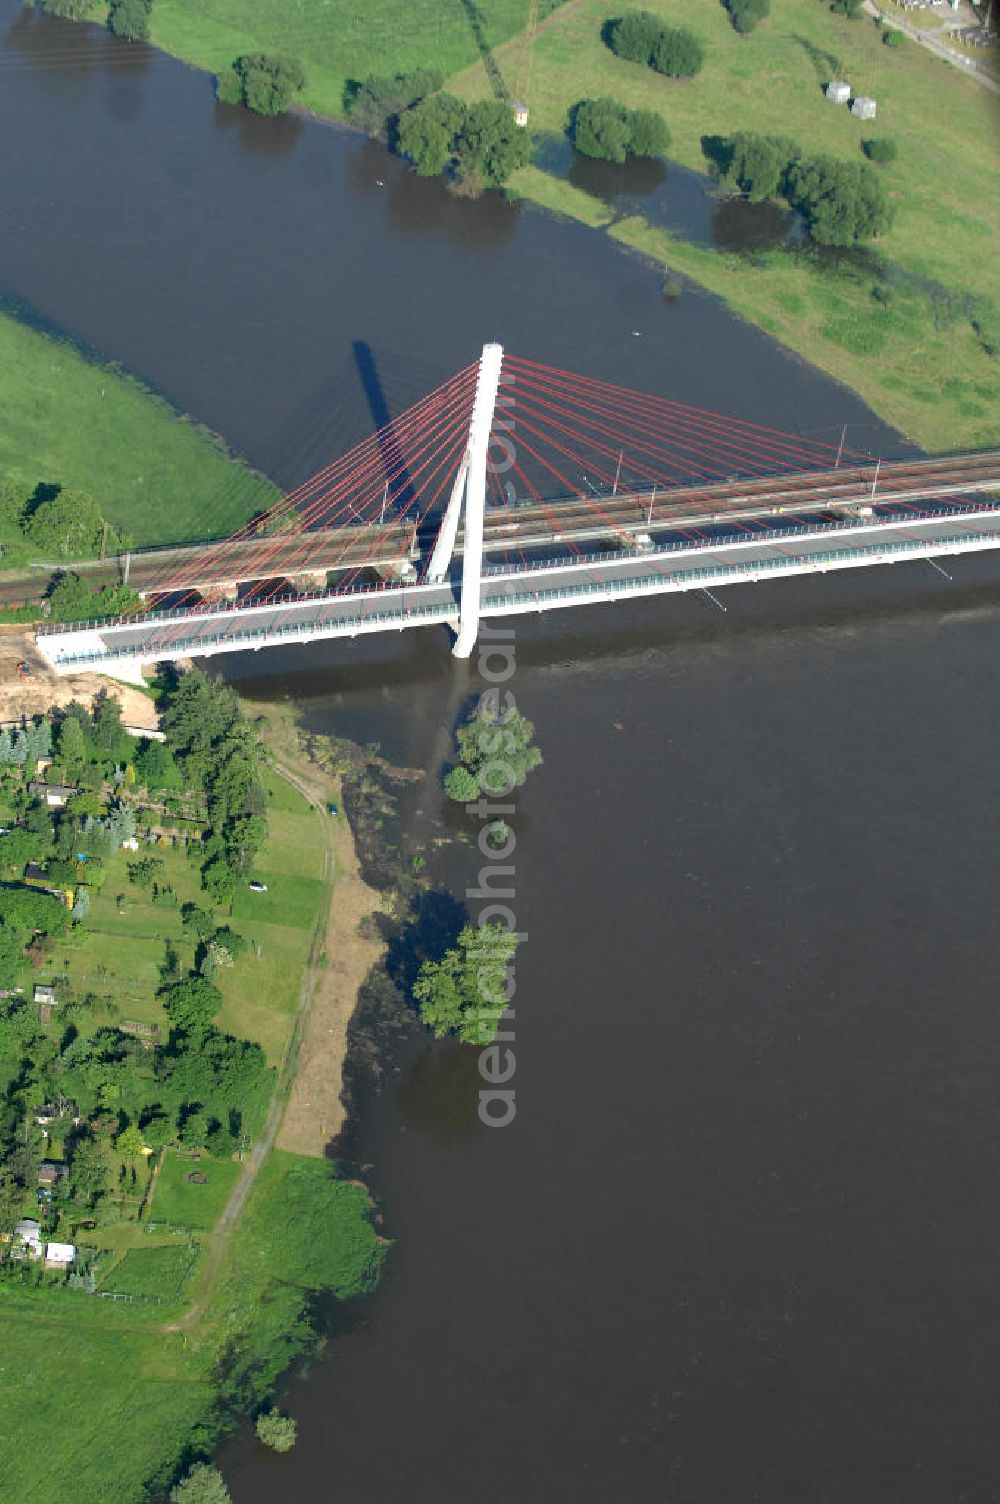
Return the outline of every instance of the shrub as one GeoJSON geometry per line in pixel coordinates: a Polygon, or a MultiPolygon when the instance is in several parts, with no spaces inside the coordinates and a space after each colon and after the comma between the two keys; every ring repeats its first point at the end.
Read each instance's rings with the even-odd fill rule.
{"type": "Polygon", "coordinates": [[[881,164],[885,164],[895,161],[898,155],[898,146],[895,138],[886,136],[887,137],[870,138],[862,142],[862,149],[865,155],[870,161],[881,164]]]}
{"type": "Polygon", "coordinates": [[[835,13],[843,14],[849,19],[856,19],[860,17],[864,0],[831,0],[830,10],[835,13]]]}
{"type": "Polygon", "coordinates": [[[111,0],[107,23],[109,29],[114,35],[130,41],[145,41],[149,39],[150,31],[149,21],[151,10],[151,0],[111,0]]]}
{"type": "Polygon", "coordinates": [[[770,12],[770,0],[722,0],[729,14],[731,23],[734,29],[741,34],[749,34],[770,12]]]}

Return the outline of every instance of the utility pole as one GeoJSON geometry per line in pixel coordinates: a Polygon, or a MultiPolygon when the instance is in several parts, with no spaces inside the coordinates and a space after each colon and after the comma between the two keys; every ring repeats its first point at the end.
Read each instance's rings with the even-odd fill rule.
{"type": "Polygon", "coordinates": [[[655,484],[652,488],[647,517],[647,528],[651,525],[651,521],[656,492],[655,484]]]}
{"type": "Polygon", "coordinates": [[[873,502],[876,494],[877,483],[879,475],[881,461],[879,456],[877,460],[875,475],[872,485],[871,494],[871,498],[873,502]]]}
{"type": "Polygon", "coordinates": [[[616,472],[612,495],[617,495],[617,493],[623,461],[623,448],[620,452],[616,472]]]}
{"type": "Polygon", "coordinates": [[[389,483],[387,478],[385,485],[381,506],[380,517],[380,526],[384,521],[388,495],[389,483]]]}

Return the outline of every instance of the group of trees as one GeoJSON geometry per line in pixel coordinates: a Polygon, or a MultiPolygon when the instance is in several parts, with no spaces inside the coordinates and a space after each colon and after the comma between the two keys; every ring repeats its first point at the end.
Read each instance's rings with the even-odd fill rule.
{"type": "Polygon", "coordinates": [[[576,150],[587,157],[623,163],[628,156],[651,157],[663,154],[669,145],[670,133],[665,121],[654,110],[630,109],[614,99],[606,97],[580,100],[571,110],[568,134],[576,150]]]}
{"type": "Polygon", "coordinates": [[[255,729],[244,717],[235,691],[210,679],[197,669],[180,676],[168,694],[162,725],[185,787],[205,793],[209,827],[202,849],[202,884],[216,903],[229,902],[266,839],[266,795],[260,781],[260,746],[255,729]]]}
{"type": "Polygon", "coordinates": [[[423,1022],[438,1039],[455,1033],[463,1043],[487,1045],[495,1038],[499,1020],[505,1009],[511,992],[508,982],[508,972],[518,944],[517,937],[500,924],[488,923],[477,927],[465,925],[454,943],[439,959],[423,961],[412,990],[423,1022]]]}
{"type": "Polygon", "coordinates": [[[61,622],[76,622],[105,620],[130,614],[142,606],[139,594],[126,585],[108,585],[94,589],[72,571],[64,571],[54,576],[47,593],[50,619],[61,622]]]}
{"type": "Polygon", "coordinates": [[[461,803],[473,803],[482,794],[504,795],[524,783],[529,772],[542,763],[542,753],[533,743],[534,725],[513,707],[501,711],[480,702],[466,722],[456,732],[459,763],[445,775],[444,786],[450,798],[461,803]]]}
{"type": "Polygon", "coordinates": [[[218,75],[216,87],[217,98],[224,103],[242,104],[253,111],[268,116],[277,116],[287,109],[293,98],[305,85],[305,73],[298,60],[290,57],[260,53],[241,55],[233,64],[218,75]]]}
{"type": "Polygon", "coordinates": [[[349,120],[370,136],[389,138],[394,132],[401,114],[440,89],[443,82],[443,74],[435,69],[417,69],[394,75],[368,75],[363,81],[350,83],[345,92],[345,104],[349,120]]]}
{"type": "Polygon", "coordinates": [[[130,535],[117,530],[105,520],[96,501],[87,493],[53,484],[31,487],[9,480],[0,482],[0,537],[6,554],[14,556],[33,554],[57,561],[93,558],[103,546],[105,552],[120,552],[132,546],[130,535]]]}
{"type": "Polygon", "coordinates": [[[626,60],[645,64],[667,77],[689,77],[698,73],[704,65],[705,53],[701,39],[689,29],[666,26],[660,17],[646,10],[628,11],[620,18],[606,23],[603,33],[605,42],[616,55],[626,60]]]}
{"type": "Polygon", "coordinates": [[[516,125],[509,105],[496,99],[467,104],[447,93],[436,93],[399,115],[396,131],[396,145],[399,152],[410,160],[419,175],[431,177],[447,173],[463,191],[476,192],[488,187],[499,187],[518,169],[531,159],[531,140],[528,133],[516,125]]]}
{"type": "Polygon", "coordinates": [[[770,0],[722,0],[729,14],[731,23],[734,29],[741,34],[749,34],[770,13],[770,0]]]}
{"type": "Polygon", "coordinates": [[[726,140],[712,143],[711,153],[726,182],[753,200],[783,198],[802,214],[811,237],[817,244],[847,247],[884,234],[892,224],[893,211],[875,171],[865,163],[841,161],[828,156],[804,157],[798,147],[786,138],[739,133],[726,140]]]}

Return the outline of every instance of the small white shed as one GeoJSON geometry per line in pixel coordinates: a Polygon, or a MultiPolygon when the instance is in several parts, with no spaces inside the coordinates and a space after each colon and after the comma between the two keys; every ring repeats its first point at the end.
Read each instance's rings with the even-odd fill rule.
{"type": "Polygon", "coordinates": [[[851,114],[859,119],[868,120],[874,119],[876,115],[876,99],[862,96],[854,99],[851,105],[851,114]]]}
{"type": "Polygon", "coordinates": [[[847,103],[851,96],[851,87],[848,82],[835,80],[828,83],[825,93],[828,101],[840,104],[847,103]]]}

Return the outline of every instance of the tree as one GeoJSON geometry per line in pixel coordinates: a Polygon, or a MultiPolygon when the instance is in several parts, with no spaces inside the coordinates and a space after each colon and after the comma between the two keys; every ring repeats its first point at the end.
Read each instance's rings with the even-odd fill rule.
{"type": "Polygon", "coordinates": [[[631,155],[646,157],[660,155],[669,145],[670,135],[665,121],[656,112],[648,110],[630,110],[619,102],[606,96],[596,99],[579,101],[571,111],[569,133],[575,149],[583,155],[597,159],[621,162],[631,155]]]}
{"type": "Polygon", "coordinates": [[[670,77],[690,77],[698,73],[704,65],[704,47],[697,35],[686,28],[664,28],[652,54],[651,65],[657,72],[670,77]]]}
{"type": "Polygon", "coordinates": [[[605,40],[615,54],[626,60],[648,64],[664,27],[659,17],[647,11],[629,11],[616,21],[610,23],[605,29],[605,40]]]}
{"type": "Polygon", "coordinates": [[[784,193],[790,168],[802,155],[797,145],[786,138],[740,132],[722,143],[722,150],[728,162],[725,174],[726,181],[754,201],[776,198],[784,193]]]}
{"type": "Polygon", "coordinates": [[[825,245],[850,246],[885,233],[892,224],[892,208],[886,199],[878,176],[870,166],[856,162],[846,163],[827,157],[817,157],[796,162],[789,171],[787,193],[790,202],[802,213],[813,241],[825,245]]]}
{"type": "Polygon", "coordinates": [[[9,989],[14,986],[24,955],[24,936],[18,929],[4,921],[0,921],[0,988],[9,989]]]}
{"type": "Polygon", "coordinates": [[[83,558],[93,555],[97,550],[103,530],[103,519],[96,503],[88,493],[60,489],[54,494],[39,502],[28,518],[26,528],[30,541],[45,554],[63,559],[83,558]]]}
{"type": "Polygon", "coordinates": [[[65,778],[71,782],[78,778],[86,760],[86,745],[83,731],[78,718],[66,715],[60,726],[57,739],[57,756],[65,778]]]}
{"type": "Polygon", "coordinates": [[[430,97],[402,114],[399,121],[397,143],[399,151],[411,161],[418,175],[432,177],[441,174],[452,162],[454,155],[454,142],[465,121],[466,110],[462,102],[450,94],[442,93],[430,97]]]}
{"type": "Polygon", "coordinates": [[[217,1469],[206,1464],[196,1464],[173,1488],[170,1495],[171,1504],[231,1504],[231,1495],[221,1475],[217,1469]]]}
{"type": "Polygon", "coordinates": [[[630,155],[638,157],[656,157],[665,153],[670,143],[670,132],[665,120],[655,111],[643,109],[630,111],[630,140],[628,150],[630,155]]]}
{"type": "Polygon", "coordinates": [[[70,1165],[70,1184],[73,1196],[91,1207],[107,1190],[109,1179],[109,1165],[105,1152],[93,1138],[85,1138],[77,1142],[70,1165]]]}
{"type": "Polygon", "coordinates": [[[474,174],[486,185],[499,187],[519,168],[527,164],[531,155],[531,138],[529,133],[516,125],[511,109],[506,102],[494,100],[476,102],[467,108],[464,121],[455,138],[454,151],[461,171],[474,174]]]}
{"type": "Polygon", "coordinates": [[[161,858],[147,857],[127,864],[127,870],[129,881],[139,887],[150,888],[157,876],[164,869],[164,862],[161,858]]]}
{"type": "Polygon", "coordinates": [[[207,863],[202,872],[202,884],[211,899],[219,905],[230,903],[235,896],[238,878],[223,856],[218,856],[207,863]]]}
{"type": "Polygon", "coordinates": [[[440,89],[444,77],[437,69],[417,69],[392,76],[369,75],[360,83],[349,88],[346,102],[348,115],[352,123],[373,137],[388,133],[391,124],[404,111],[440,89]]]}
{"type": "MultiPolygon", "coordinates": [[[[19,1185],[10,1171],[5,1167],[0,1167],[0,1237],[9,1238],[21,1217],[25,1194],[23,1186],[19,1185]]],[[[280,1451],[288,1448],[275,1448],[280,1451]]]]}
{"type": "Polygon", "coordinates": [[[135,774],[140,783],[151,790],[180,790],[183,786],[183,781],[173,755],[168,747],[162,742],[144,739],[140,744],[135,760],[135,774]]]}
{"type": "Polygon", "coordinates": [[[90,10],[90,0],[44,0],[43,8],[50,14],[72,20],[82,20],[86,18],[90,10]]]}
{"type": "Polygon", "coordinates": [[[117,761],[128,756],[132,749],[132,738],[122,727],[122,708],[120,700],[113,694],[105,694],[96,707],[92,737],[95,748],[104,762],[117,761]]]}
{"type": "Polygon", "coordinates": [[[279,115],[287,109],[294,95],[305,86],[305,73],[297,59],[291,57],[253,52],[237,58],[231,68],[223,71],[217,79],[217,98],[228,103],[241,103],[254,112],[269,116],[279,115]]]}
{"type": "Polygon", "coordinates": [[[149,23],[151,10],[150,0],[111,0],[107,24],[113,34],[130,41],[148,41],[150,33],[149,23]]]}
{"type": "Polygon", "coordinates": [[[23,870],[27,862],[36,861],[42,856],[49,843],[36,833],[20,827],[15,827],[6,834],[0,837],[0,864],[23,870]]]}
{"type": "Polygon", "coordinates": [[[202,1035],[211,1027],[212,1021],[222,1007],[223,1000],[222,995],[212,983],[202,976],[193,975],[168,986],[160,991],[160,996],[173,1027],[185,1033],[202,1035]]]}
{"type": "Polygon", "coordinates": [[[474,775],[463,765],[450,770],[444,777],[444,788],[449,798],[456,802],[466,804],[475,802],[480,794],[479,785],[474,775]]]}
{"type": "Polygon", "coordinates": [[[878,164],[885,164],[895,161],[898,155],[898,145],[896,139],[890,136],[862,140],[862,149],[865,155],[869,160],[878,164]]]}
{"type": "Polygon", "coordinates": [[[208,1119],[204,1113],[197,1111],[193,1111],[186,1116],[180,1130],[180,1139],[183,1144],[193,1148],[204,1148],[209,1134],[208,1119]]]}
{"type": "Polygon", "coordinates": [[[139,1159],[143,1157],[143,1151],[146,1146],[143,1135],[139,1128],[133,1124],[130,1124],[117,1135],[115,1145],[120,1155],[124,1158],[139,1159]]]}
{"type": "Polygon", "coordinates": [[[583,155],[602,160],[624,162],[627,156],[631,139],[629,112],[626,107],[610,97],[605,96],[596,99],[580,100],[572,110],[569,133],[575,149],[583,155]]]}
{"type": "Polygon", "coordinates": [[[835,13],[843,14],[849,19],[858,19],[862,11],[864,0],[831,0],[830,10],[835,13]]]}
{"type": "Polygon", "coordinates": [[[730,21],[734,29],[741,34],[749,34],[770,12],[770,0],[722,0],[730,16],[730,21]]]}
{"type": "Polygon", "coordinates": [[[412,991],[423,1021],[438,1039],[455,1032],[465,1043],[488,1044],[494,1039],[500,1017],[506,1008],[509,994],[507,983],[508,969],[517,947],[517,937],[498,924],[487,924],[474,928],[467,924],[459,934],[456,944],[438,960],[426,960],[422,964],[412,991]]]}
{"type": "Polygon", "coordinates": [[[542,763],[542,753],[532,745],[535,726],[514,708],[495,718],[478,706],[467,724],[457,731],[457,740],[461,761],[475,776],[481,789],[494,793],[504,792],[524,783],[529,772],[542,763]]]}
{"type": "Polygon", "coordinates": [[[290,1450],[296,1442],[297,1424],[293,1418],[273,1409],[258,1415],[255,1428],[258,1438],[266,1445],[278,1453],[284,1453],[290,1450]]]}
{"type": "Polygon", "coordinates": [[[182,923],[186,932],[193,933],[201,943],[207,943],[216,932],[216,924],[214,914],[210,911],[190,902],[184,904],[181,909],[182,923]]]}

